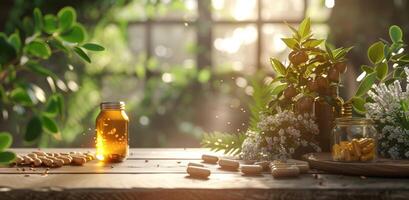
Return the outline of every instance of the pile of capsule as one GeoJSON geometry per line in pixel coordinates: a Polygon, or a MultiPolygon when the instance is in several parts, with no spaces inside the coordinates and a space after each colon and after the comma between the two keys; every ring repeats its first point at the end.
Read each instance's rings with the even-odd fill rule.
{"type": "Polygon", "coordinates": [[[64,165],[82,165],[87,162],[95,159],[95,156],[91,153],[70,152],[68,153],[48,153],[39,151],[35,151],[26,155],[18,155],[14,163],[15,165],[19,166],[23,166],[25,165],[35,167],[49,167],[56,168],[61,167],[64,165]]]}
{"type": "MultiPolygon", "coordinates": [[[[214,164],[218,164],[222,170],[239,171],[245,175],[258,175],[264,171],[271,171],[273,178],[297,177],[302,173],[307,173],[309,170],[309,166],[307,162],[301,161],[287,162],[275,161],[271,162],[267,161],[255,162],[252,164],[240,164],[240,162],[236,160],[221,158],[211,155],[202,155],[202,159],[204,163],[214,164]]],[[[187,172],[191,177],[202,178],[207,178],[211,175],[211,170],[204,165],[199,163],[194,163],[190,162],[187,166],[187,172]]]]}

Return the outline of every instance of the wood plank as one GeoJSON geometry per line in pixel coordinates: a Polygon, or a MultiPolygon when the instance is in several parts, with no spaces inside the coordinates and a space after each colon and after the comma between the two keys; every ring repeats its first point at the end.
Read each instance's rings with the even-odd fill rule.
{"type": "MultiPolygon", "coordinates": [[[[60,168],[49,168],[48,173],[51,174],[83,174],[87,173],[92,174],[137,174],[168,173],[179,173],[183,174],[186,173],[186,168],[188,163],[191,162],[200,163],[204,165],[208,168],[212,170],[212,173],[219,173],[223,174],[228,173],[237,173],[220,169],[219,165],[215,164],[211,164],[203,163],[199,160],[150,160],[146,160],[128,160],[124,162],[120,163],[105,163],[94,160],[87,163],[82,166],[72,166],[68,165],[60,168]]],[[[0,174],[43,174],[47,168],[46,167],[32,168],[28,166],[18,166],[10,167],[4,166],[0,168],[0,174]]]]}
{"type": "MultiPolygon", "coordinates": [[[[131,148],[128,159],[133,160],[158,159],[166,159],[173,160],[177,159],[192,160],[200,160],[202,154],[209,154],[227,157],[231,158],[231,156],[224,156],[222,152],[213,152],[206,148],[131,148]]],[[[25,154],[29,153],[33,151],[56,152],[56,153],[61,152],[69,152],[73,151],[82,152],[95,152],[95,148],[51,148],[43,149],[21,148],[15,148],[10,150],[20,154],[25,154]]]]}

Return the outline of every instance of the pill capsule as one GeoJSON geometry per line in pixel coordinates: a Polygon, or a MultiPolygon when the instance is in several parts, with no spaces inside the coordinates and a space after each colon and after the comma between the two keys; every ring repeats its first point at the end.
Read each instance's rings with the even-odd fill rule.
{"type": "Polygon", "coordinates": [[[53,167],[53,163],[54,161],[44,156],[39,156],[38,158],[40,159],[45,166],[49,167],[53,167]]]}
{"type": "Polygon", "coordinates": [[[64,161],[60,159],[56,158],[52,159],[53,161],[53,167],[62,167],[64,165],[64,161]]]}
{"type": "Polygon", "coordinates": [[[206,178],[211,174],[210,170],[206,168],[193,166],[188,166],[187,169],[187,173],[191,176],[193,177],[206,178]]]}
{"type": "Polygon", "coordinates": [[[211,163],[213,164],[218,163],[216,162],[220,159],[216,156],[210,155],[205,154],[203,155],[202,156],[202,160],[207,163],[211,163]]]}
{"type": "Polygon", "coordinates": [[[225,168],[223,169],[236,170],[238,169],[240,165],[238,161],[227,159],[220,159],[218,163],[220,167],[225,168]]]}
{"type": "Polygon", "coordinates": [[[258,174],[262,172],[263,168],[261,165],[241,165],[240,167],[240,171],[245,174],[252,175],[258,174]]]}
{"type": "Polygon", "coordinates": [[[357,140],[355,139],[352,140],[352,145],[354,153],[354,155],[358,156],[358,157],[362,155],[361,150],[361,148],[357,140]]]}
{"type": "Polygon", "coordinates": [[[294,177],[300,176],[299,175],[300,171],[298,167],[292,166],[289,167],[275,168],[272,168],[272,174],[274,178],[294,177]]]}
{"type": "Polygon", "coordinates": [[[73,164],[78,165],[84,165],[82,164],[86,163],[86,158],[78,156],[72,156],[73,160],[72,161],[73,164]]]}
{"type": "Polygon", "coordinates": [[[258,161],[260,162],[255,162],[254,165],[258,165],[262,167],[263,170],[268,170],[270,167],[270,162],[268,161],[258,161]]]}
{"type": "Polygon", "coordinates": [[[191,166],[202,167],[206,167],[202,164],[197,163],[189,162],[187,166],[191,166]]]}
{"type": "Polygon", "coordinates": [[[27,154],[28,157],[33,158],[37,158],[38,156],[38,155],[34,153],[31,153],[27,154]]]}
{"type": "Polygon", "coordinates": [[[36,167],[38,167],[42,165],[42,163],[41,159],[37,158],[34,158],[33,161],[33,165],[36,167]]]}
{"type": "Polygon", "coordinates": [[[28,165],[32,163],[33,161],[33,159],[32,158],[27,156],[23,156],[25,166],[26,165],[28,165]]]}
{"type": "Polygon", "coordinates": [[[18,155],[17,154],[15,161],[16,164],[19,165],[24,164],[24,158],[22,156],[18,155]]]}
{"type": "Polygon", "coordinates": [[[72,158],[67,156],[59,156],[55,158],[61,159],[64,163],[64,165],[70,164],[72,160],[72,158]]]}

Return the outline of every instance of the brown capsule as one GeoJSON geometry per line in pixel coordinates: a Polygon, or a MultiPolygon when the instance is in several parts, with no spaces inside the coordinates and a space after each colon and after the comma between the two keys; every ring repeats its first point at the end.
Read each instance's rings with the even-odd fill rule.
{"type": "Polygon", "coordinates": [[[293,86],[291,86],[287,87],[284,91],[284,94],[285,98],[290,99],[291,99],[295,96],[297,95],[297,91],[296,90],[293,86]]]}
{"type": "Polygon", "coordinates": [[[86,158],[78,156],[72,156],[73,160],[72,159],[72,164],[78,165],[82,165],[87,162],[86,158]]]}
{"type": "Polygon", "coordinates": [[[209,169],[201,167],[192,166],[188,166],[187,168],[187,172],[190,176],[194,177],[203,178],[208,178],[206,177],[210,176],[211,172],[209,169]]]}
{"type": "Polygon", "coordinates": [[[225,169],[233,170],[237,170],[239,168],[240,164],[239,162],[235,160],[225,159],[220,159],[218,163],[220,167],[221,167],[225,169]]]}
{"type": "Polygon", "coordinates": [[[66,165],[67,165],[71,163],[72,162],[72,158],[67,156],[59,156],[55,158],[57,158],[63,160],[65,166],[66,165]]]}
{"type": "Polygon", "coordinates": [[[41,159],[37,158],[34,158],[33,161],[33,165],[36,167],[38,167],[42,165],[42,163],[41,159]]]}
{"type": "Polygon", "coordinates": [[[27,154],[28,157],[33,158],[33,159],[38,157],[38,155],[34,153],[31,153],[27,154]]]}
{"type": "Polygon", "coordinates": [[[37,155],[38,156],[44,156],[48,155],[44,152],[40,151],[33,151],[35,152],[31,152],[37,155]]]}
{"type": "Polygon", "coordinates": [[[18,155],[17,154],[15,161],[15,162],[17,165],[21,165],[24,164],[24,158],[22,156],[18,155]]]}
{"type": "Polygon", "coordinates": [[[334,67],[330,69],[328,73],[328,79],[333,82],[339,82],[340,76],[340,72],[336,69],[334,67]]]}
{"type": "Polygon", "coordinates": [[[202,160],[207,163],[211,163],[213,164],[218,163],[216,162],[220,159],[216,156],[210,155],[205,154],[203,155],[202,156],[202,160]]]}
{"type": "Polygon", "coordinates": [[[44,156],[39,156],[38,158],[40,159],[45,166],[49,167],[53,167],[53,165],[54,161],[44,156]]]}
{"type": "Polygon", "coordinates": [[[241,165],[240,167],[240,171],[244,174],[254,175],[257,174],[261,173],[263,171],[263,167],[259,165],[241,165]]]}
{"type": "Polygon", "coordinates": [[[299,176],[300,172],[299,168],[295,166],[291,166],[287,167],[273,167],[272,170],[272,174],[274,178],[280,178],[291,177],[295,177],[299,176]]]}
{"type": "Polygon", "coordinates": [[[32,158],[27,156],[23,156],[25,166],[26,165],[31,165],[29,164],[33,163],[33,159],[32,158]]]}

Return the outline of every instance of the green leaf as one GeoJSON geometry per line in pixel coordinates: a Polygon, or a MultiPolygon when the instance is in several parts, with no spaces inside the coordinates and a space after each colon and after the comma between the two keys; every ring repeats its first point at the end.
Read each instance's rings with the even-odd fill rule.
{"type": "Polygon", "coordinates": [[[8,149],[11,145],[12,143],[12,139],[13,139],[11,134],[7,132],[0,132],[0,152],[6,150],[4,149],[8,149]]]}
{"type": "Polygon", "coordinates": [[[82,43],[85,39],[86,32],[83,26],[77,24],[72,27],[72,28],[65,32],[60,35],[61,39],[62,39],[67,42],[74,43],[82,43]]]}
{"type": "Polygon", "coordinates": [[[310,18],[308,17],[309,18],[305,18],[301,23],[299,27],[298,33],[299,33],[302,38],[303,38],[309,35],[311,31],[310,26],[310,18]]]}
{"type": "Polygon", "coordinates": [[[8,164],[15,160],[16,156],[15,153],[8,151],[3,151],[5,152],[0,152],[0,164],[8,164]]]}
{"type": "Polygon", "coordinates": [[[369,74],[373,72],[374,72],[374,68],[370,66],[364,65],[362,65],[361,68],[361,70],[367,72],[365,73],[369,74]]]}
{"type": "Polygon", "coordinates": [[[49,44],[53,47],[62,51],[67,54],[69,54],[69,50],[65,47],[61,41],[57,39],[52,39],[54,40],[49,40],[49,44]]]}
{"type": "Polygon", "coordinates": [[[366,94],[371,88],[375,81],[377,77],[377,73],[373,72],[373,73],[367,75],[361,82],[356,93],[356,96],[362,96],[366,94]]]}
{"type": "Polygon", "coordinates": [[[40,10],[41,9],[35,8],[33,13],[34,25],[34,33],[40,34],[43,26],[43,19],[42,14],[40,10]]]}
{"type": "Polygon", "coordinates": [[[352,105],[356,112],[358,112],[360,114],[365,114],[366,110],[364,104],[365,106],[365,102],[366,103],[364,99],[360,97],[354,97],[350,100],[352,101],[352,105]]]}
{"type": "Polygon", "coordinates": [[[44,42],[39,40],[37,40],[30,42],[25,48],[26,52],[32,55],[40,58],[45,59],[49,58],[51,55],[51,50],[49,46],[44,42]]]}
{"type": "Polygon", "coordinates": [[[274,58],[270,58],[270,61],[275,71],[276,72],[280,75],[285,75],[286,73],[286,69],[284,65],[278,60],[274,58]]]}
{"type": "Polygon", "coordinates": [[[43,115],[42,118],[42,124],[44,128],[44,129],[53,134],[55,134],[59,132],[58,126],[57,126],[56,122],[52,119],[45,115],[43,115]]]}
{"type": "Polygon", "coordinates": [[[75,24],[76,20],[76,13],[73,7],[65,7],[59,11],[58,14],[58,20],[60,29],[64,32],[65,31],[70,29],[75,24]]]}
{"type": "Polygon", "coordinates": [[[45,115],[52,117],[54,117],[58,114],[59,110],[59,106],[58,97],[54,96],[53,96],[49,98],[45,109],[44,114],[45,115]]]}
{"type": "Polygon", "coordinates": [[[29,142],[33,141],[39,138],[43,131],[42,123],[39,117],[35,116],[28,122],[28,124],[27,125],[24,139],[29,142]]]}
{"type": "Polygon", "coordinates": [[[334,57],[334,56],[331,49],[330,45],[326,42],[325,44],[325,48],[329,56],[333,61],[334,57]]]}
{"type": "Polygon", "coordinates": [[[387,63],[386,63],[382,62],[384,63],[380,63],[376,66],[376,70],[377,76],[379,80],[383,80],[386,76],[388,73],[388,67],[387,63]]]}
{"type": "Polygon", "coordinates": [[[281,38],[281,39],[290,49],[294,49],[297,45],[297,43],[298,43],[296,39],[292,38],[281,38]]]}
{"type": "Polygon", "coordinates": [[[310,39],[306,40],[303,44],[304,47],[308,48],[312,48],[317,46],[321,44],[324,40],[322,39],[310,39]]]}
{"type": "Polygon", "coordinates": [[[58,21],[56,17],[53,15],[49,14],[44,16],[44,25],[43,29],[46,33],[51,34],[52,34],[58,30],[58,21]]]}
{"type": "Polygon", "coordinates": [[[23,29],[26,36],[31,36],[34,32],[34,26],[33,21],[30,17],[26,16],[27,17],[24,17],[23,21],[22,25],[23,23],[23,29]]]}
{"type": "Polygon", "coordinates": [[[36,62],[32,61],[29,61],[25,66],[30,70],[36,73],[41,75],[53,77],[51,78],[56,79],[58,78],[56,74],[51,71],[40,64],[36,62]]]}
{"type": "Polygon", "coordinates": [[[6,64],[13,60],[17,55],[17,53],[15,49],[12,44],[9,43],[6,39],[7,38],[0,37],[0,64],[6,64]]]}
{"type": "Polygon", "coordinates": [[[380,41],[375,43],[370,46],[367,53],[368,55],[369,60],[374,64],[376,64],[382,61],[384,57],[384,43],[380,41]]]}
{"type": "Polygon", "coordinates": [[[273,95],[277,95],[283,91],[283,90],[287,88],[288,84],[286,83],[282,84],[280,84],[275,86],[273,89],[271,94],[273,95]]]}
{"type": "Polygon", "coordinates": [[[88,50],[93,51],[104,51],[105,49],[105,48],[97,44],[93,43],[87,43],[83,45],[82,46],[82,47],[88,50]]]}
{"type": "Polygon", "coordinates": [[[21,40],[18,32],[13,33],[8,39],[8,42],[13,46],[16,52],[19,52],[21,47],[21,40]]]}
{"type": "Polygon", "coordinates": [[[64,113],[64,99],[62,95],[63,94],[58,93],[57,92],[54,96],[58,103],[58,110],[60,115],[63,115],[64,113]]]}
{"type": "Polygon", "coordinates": [[[402,42],[402,35],[403,35],[402,31],[400,27],[396,25],[392,25],[389,29],[389,35],[391,39],[391,42],[392,40],[394,44],[395,43],[402,42]]]}
{"type": "Polygon", "coordinates": [[[91,63],[91,61],[87,54],[80,48],[78,47],[74,47],[74,49],[73,49],[76,54],[89,63],[91,63]]]}
{"type": "Polygon", "coordinates": [[[30,105],[32,105],[33,102],[28,93],[24,88],[18,87],[11,91],[10,96],[11,100],[15,102],[16,103],[27,106],[30,105]]]}

